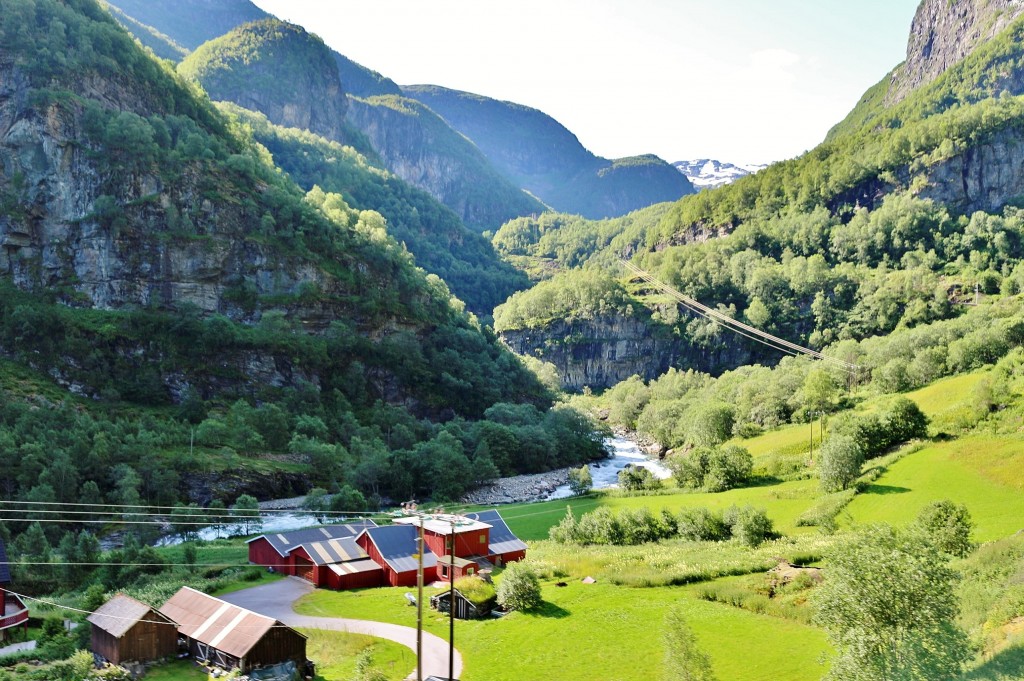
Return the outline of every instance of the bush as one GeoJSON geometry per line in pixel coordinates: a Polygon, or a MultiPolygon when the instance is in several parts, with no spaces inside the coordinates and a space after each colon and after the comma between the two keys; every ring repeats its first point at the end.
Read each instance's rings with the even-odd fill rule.
{"type": "Polygon", "coordinates": [[[684,455],[677,455],[670,458],[667,464],[679,486],[711,492],[720,492],[740,486],[748,481],[753,467],[753,459],[747,449],[734,445],[721,448],[703,447],[695,449],[684,455]]]}
{"type": "Polygon", "coordinates": [[[588,465],[585,464],[578,469],[570,469],[568,476],[568,483],[574,495],[579,496],[584,494],[590,491],[593,485],[593,479],[588,465]]]}
{"type": "Polygon", "coordinates": [[[973,523],[969,512],[964,504],[955,504],[948,499],[931,503],[920,512],[915,522],[916,528],[924,534],[928,540],[943,552],[958,557],[964,557],[972,551],[973,545],[970,539],[973,523]]]}
{"type": "Polygon", "coordinates": [[[537,607],[542,603],[540,583],[536,575],[529,566],[521,562],[516,562],[507,566],[503,572],[496,593],[497,602],[506,610],[529,610],[537,607]]]}
{"type": "Polygon", "coordinates": [[[721,513],[716,513],[707,508],[701,507],[700,508],[684,509],[678,514],[678,535],[683,538],[694,541],[723,541],[730,537],[730,530],[721,513]]]}
{"type": "Polygon", "coordinates": [[[732,505],[723,515],[724,522],[730,529],[731,535],[742,543],[752,548],[756,547],[765,541],[775,536],[772,522],[768,517],[765,510],[752,507],[748,505],[741,508],[732,505]]]}
{"type": "Polygon", "coordinates": [[[629,465],[618,473],[618,480],[620,487],[628,492],[647,491],[656,490],[661,488],[661,481],[655,477],[651,471],[645,467],[629,465]]]}

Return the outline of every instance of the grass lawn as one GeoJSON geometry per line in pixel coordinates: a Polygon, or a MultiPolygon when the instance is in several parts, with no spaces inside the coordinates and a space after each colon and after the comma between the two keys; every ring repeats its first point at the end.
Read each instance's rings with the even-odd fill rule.
{"type": "Polygon", "coordinates": [[[303,628],[299,630],[308,637],[307,648],[307,656],[316,663],[317,674],[316,681],[346,681],[355,678],[356,657],[365,650],[370,652],[373,667],[385,673],[389,681],[401,681],[416,667],[415,653],[409,648],[387,640],[359,634],[303,628]]]}
{"type": "Polygon", "coordinates": [[[191,660],[178,660],[152,668],[142,677],[144,681],[208,681],[209,676],[204,668],[198,666],[191,660]]]}
{"type": "Polygon", "coordinates": [[[1010,535],[1024,528],[1024,440],[1018,436],[999,436],[973,435],[949,442],[932,444],[898,461],[862,494],[858,494],[839,518],[844,526],[880,522],[901,525],[913,520],[924,506],[932,501],[947,499],[966,505],[975,524],[974,540],[987,541],[1010,535]]]}
{"type": "MultiPolygon", "coordinates": [[[[671,604],[681,603],[701,646],[712,658],[718,678],[738,681],[780,678],[795,681],[819,679],[825,671],[816,661],[828,648],[823,632],[801,624],[695,599],[685,589],[668,587],[635,589],[602,584],[585,585],[575,580],[560,588],[551,581],[542,582],[545,605],[535,613],[514,613],[497,620],[455,622],[455,642],[464,659],[463,681],[540,679],[556,678],[562,681],[611,681],[659,678],[664,651],[661,641],[661,622],[671,604]]],[[[361,618],[415,626],[416,609],[405,605],[404,588],[341,592],[317,591],[302,599],[296,608],[304,614],[361,618]]],[[[447,639],[447,618],[432,611],[425,611],[425,629],[447,639]]]]}

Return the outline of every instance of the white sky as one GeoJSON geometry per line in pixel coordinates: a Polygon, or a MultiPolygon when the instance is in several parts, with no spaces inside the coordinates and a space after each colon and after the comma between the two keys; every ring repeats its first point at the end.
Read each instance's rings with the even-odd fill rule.
{"type": "Polygon", "coordinates": [[[342,54],[402,84],[435,84],[527,105],[544,111],[571,130],[592,153],[611,158],[654,152],[669,162],[706,157],[737,163],[764,163],[796,156],[814,146],[855,105],[862,93],[904,59],[910,24],[918,0],[556,0],[252,0],[267,12],[305,27],[342,54]]]}

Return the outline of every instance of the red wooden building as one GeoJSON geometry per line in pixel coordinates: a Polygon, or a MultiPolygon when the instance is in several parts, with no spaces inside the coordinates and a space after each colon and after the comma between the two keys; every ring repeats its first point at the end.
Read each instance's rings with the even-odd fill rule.
{"type": "MultiPolygon", "coordinates": [[[[417,584],[418,561],[417,554],[417,528],[409,525],[396,524],[387,526],[369,528],[359,535],[356,540],[367,553],[370,559],[383,568],[383,583],[392,586],[413,586],[417,584]]],[[[428,549],[423,553],[424,583],[436,580],[437,556],[428,549]]]]}
{"type": "Polygon", "coordinates": [[[178,623],[178,633],[187,643],[189,651],[196,660],[209,662],[226,670],[237,668],[243,673],[260,666],[271,666],[293,661],[299,671],[306,669],[306,637],[293,629],[272,618],[238,607],[188,587],[183,587],[160,608],[160,613],[178,623]]]}
{"type": "Polygon", "coordinates": [[[20,625],[27,630],[29,613],[28,609],[18,596],[7,591],[5,587],[10,584],[11,579],[8,560],[4,543],[0,538],[0,642],[4,641],[8,630],[20,625]]]}
{"type": "Polygon", "coordinates": [[[397,518],[394,523],[416,527],[423,523],[424,542],[437,557],[438,578],[446,581],[477,573],[481,569],[523,559],[526,551],[526,544],[513,535],[496,509],[464,515],[438,514],[397,518]]]}
{"type": "Polygon", "coordinates": [[[352,536],[341,539],[334,539],[300,545],[290,550],[288,556],[292,566],[294,575],[312,582],[315,586],[337,589],[347,589],[380,586],[384,579],[384,572],[381,566],[369,558],[369,556],[352,536]]]}
{"type": "Polygon", "coordinates": [[[295,558],[289,553],[303,544],[349,538],[353,538],[369,527],[377,527],[372,520],[361,520],[356,522],[305,529],[281,533],[268,533],[247,541],[249,562],[267,567],[289,575],[296,575],[295,558]]]}
{"type": "Polygon", "coordinates": [[[126,662],[150,662],[175,655],[178,650],[178,637],[177,624],[152,608],[126,595],[117,594],[87,618],[91,625],[91,651],[116,666],[126,662]]]}

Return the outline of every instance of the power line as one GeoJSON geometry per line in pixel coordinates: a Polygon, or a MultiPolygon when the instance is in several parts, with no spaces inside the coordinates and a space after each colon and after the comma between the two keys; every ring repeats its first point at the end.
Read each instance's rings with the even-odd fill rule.
{"type": "Polygon", "coordinates": [[[834,365],[850,374],[859,375],[862,367],[791,342],[746,324],[705,305],[657,279],[652,275],[631,263],[621,259],[619,261],[630,273],[665,293],[692,312],[714,323],[749,339],[763,344],[774,349],[794,356],[805,355],[834,365]]]}

